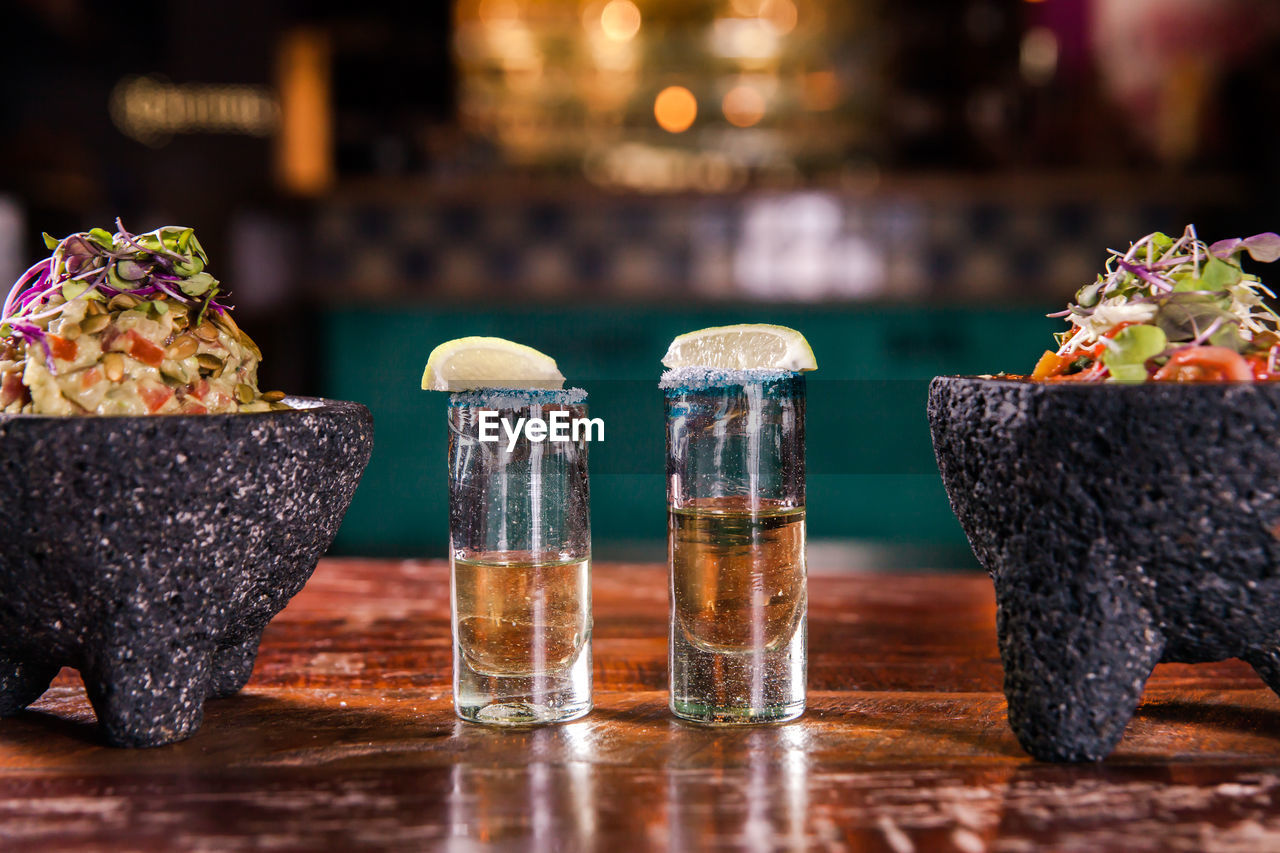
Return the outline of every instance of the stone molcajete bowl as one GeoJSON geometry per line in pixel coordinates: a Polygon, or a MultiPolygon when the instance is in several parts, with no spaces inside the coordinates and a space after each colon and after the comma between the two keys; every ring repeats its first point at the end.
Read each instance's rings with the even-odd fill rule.
{"type": "Polygon", "coordinates": [[[206,698],[232,695],[249,680],[263,628],[304,585],[335,535],[372,451],[372,419],[367,409],[354,403],[294,398],[295,410],[253,414],[137,417],[0,416],[0,717],[16,714],[42,695],[61,666],[79,668],[106,742],[116,746],[156,746],[184,739],[199,727],[206,698]]]}
{"type": "Polygon", "coordinates": [[[951,503],[977,557],[995,581],[999,641],[1011,727],[1025,749],[1039,759],[1057,761],[1099,760],[1112,752],[1139,702],[1146,679],[1160,661],[1201,662],[1237,657],[1249,662],[1271,689],[1280,691],[1280,384],[1069,384],[942,376],[930,385],[928,411],[937,459],[951,503]]]}

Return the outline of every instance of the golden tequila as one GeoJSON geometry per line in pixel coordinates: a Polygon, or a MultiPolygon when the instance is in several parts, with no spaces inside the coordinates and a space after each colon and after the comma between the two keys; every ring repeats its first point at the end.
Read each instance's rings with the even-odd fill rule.
{"type": "Polygon", "coordinates": [[[455,558],[453,565],[455,616],[458,646],[469,669],[487,676],[535,676],[556,673],[571,666],[591,638],[589,560],[544,558],[524,552],[485,553],[469,559],[455,558]]]}
{"type": "Polygon", "coordinates": [[[805,509],[766,504],[752,509],[745,498],[702,499],[684,507],[670,508],[670,531],[673,599],[677,628],[692,645],[711,652],[741,652],[756,649],[775,650],[789,643],[806,609],[805,509]]]}

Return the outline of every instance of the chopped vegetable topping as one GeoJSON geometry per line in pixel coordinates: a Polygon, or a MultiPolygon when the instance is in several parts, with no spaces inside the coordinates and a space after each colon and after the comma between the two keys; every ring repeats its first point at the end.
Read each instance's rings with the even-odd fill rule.
{"type": "Polygon", "coordinates": [[[1241,266],[1241,253],[1266,264],[1280,259],[1280,235],[1268,232],[1243,239],[1235,238],[1207,244],[1198,239],[1194,226],[1188,226],[1179,239],[1157,232],[1139,239],[1124,253],[1112,250],[1103,274],[1077,292],[1073,304],[1050,316],[1067,318],[1071,328],[1056,335],[1059,348],[1042,355],[1030,379],[1048,381],[1263,381],[1280,378],[1280,317],[1263,299],[1276,295],[1241,266]]]}
{"type": "Polygon", "coordinates": [[[0,412],[47,414],[139,414],[247,412],[287,408],[279,391],[263,395],[257,387],[258,347],[233,321],[228,307],[217,302],[221,284],[205,270],[208,258],[191,228],[167,226],[145,234],[131,234],[117,218],[115,234],[98,227],[60,240],[44,234],[51,256],[30,267],[15,283],[0,309],[0,412]]]}

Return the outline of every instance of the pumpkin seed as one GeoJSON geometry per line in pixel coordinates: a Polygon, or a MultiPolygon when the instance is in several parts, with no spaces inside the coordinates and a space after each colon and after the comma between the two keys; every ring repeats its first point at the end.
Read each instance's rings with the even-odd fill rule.
{"type": "Polygon", "coordinates": [[[119,311],[131,309],[136,307],[140,304],[140,300],[129,294],[121,293],[113,297],[108,303],[108,309],[115,311],[119,311]]]}
{"type": "Polygon", "coordinates": [[[100,302],[92,300],[88,302],[86,309],[86,315],[89,316],[106,315],[106,308],[100,302]]]}
{"type": "Polygon", "coordinates": [[[288,411],[292,410],[290,406],[282,402],[272,402],[269,404],[272,411],[288,411]]]}
{"type": "Polygon", "coordinates": [[[60,327],[59,332],[60,336],[68,340],[75,340],[81,336],[82,330],[80,324],[73,322],[63,322],[60,327]]]}
{"type": "Polygon", "coordinates": [[[222,325],[234,337],[238,337],[241,333],[241,331],[228,311],[223,313],[214,315],[214,321],[222,325]]]}
{"type": "Polygon", "coordinates": [[[271,403],[282,401],[285,397],[285,392],[277,390],[272,390],[262,394],[261,397],[264,401],[271,403]]]}
{"type": "Polygon", "coordinates": [[[241,383],[236,386],[235,392],[237,400],[242,403],[247,404],[253,401],[255,396],[254,390],[247,384],[241,383]]]}
{"type": "Polygon", "coordinates": [[[112,319],[110,315],[105,313],[95,313],[91,316],[88,316],[79,324],[82,332],[86,334],[95,334],[102,331],[110,324],[112,319]]]}
{"type": "Polygon", "coordinates": [[[210,323],[207,320],[194,330],[195,335],[205,341],[210,342],[218,341],[218,330],[210,323]]]}
{"type": "Polygon", "coordinates": [[[223,360],[215,355],[208,353],[201,353],[196,356],[197,362],[201,368],[211,371],[220,370],[224,365],[223,360]]]}
{"type": "Polygon", "coordinates": [[[260,361],[262,360],[262,353],[250,337],[242,332],[238,339],[242,347],[260,361]]]}
{"type": "Polygon", "coordinates": [[[108,379],[113,382],[119,382],[123,380],[125,364],[123,356],[118,352],[108,352],[104,356],[102,361],[104,372],[108,379]]]}
{"type": "Polygon", "coordinates": [[[188,335],[182,335],[174,340],[166,350],[165,353],[166,358],[180,361],[196,354],[198,350],[199,344],[196,339],[188,335]]]}

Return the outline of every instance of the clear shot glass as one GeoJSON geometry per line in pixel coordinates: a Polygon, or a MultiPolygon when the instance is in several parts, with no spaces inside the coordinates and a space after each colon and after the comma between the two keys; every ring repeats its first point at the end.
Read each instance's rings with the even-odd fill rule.
{"type": "Polygon", "coordinates": [[[449,461],[451,584],[455,710],[462,719],[497,725],[523,725],[569,721],[591,710],[592,690],[589,493],[586,430],[566,441],[533,440],[519,427],[537,418],[554,425],[555,418],[586,418],[585,391],[573,389],[478,391],[452,394],[449,406],[449,461]],[[513,442],[502,420],[520,433],[513,442]]]}
{"type": "Polygon", "coordinates": [[[670,647],[671,709],[677,717],[710,724],[745,724],[784,721],[799,716],[804,710],[806,677],[807,581],[805,554],[805,380],[801,374],[782,371],[732,371],[681,369],[667,372],[662,381],[666,404],[671,624],[670,647]]]}

